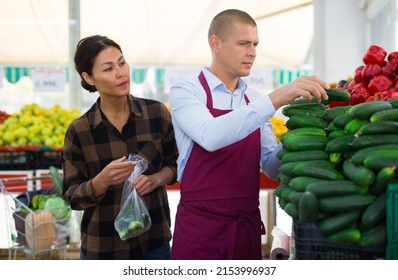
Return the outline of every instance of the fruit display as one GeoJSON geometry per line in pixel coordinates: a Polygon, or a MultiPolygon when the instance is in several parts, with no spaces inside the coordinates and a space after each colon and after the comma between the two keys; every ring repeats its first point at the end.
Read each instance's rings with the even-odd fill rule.
{"type": "Polygon", "coordinates": [[[63,146],[63,142],[66,130],[70,123],[75,119],[79,117],[80,113],[78,109],[66,110],[59,105],[55,105],[50,108],[45,108],[34,103],[23,106],[20,111],[9,116],[0,126],[0,146],[14,146],[37,145],[43,145],[51,147],[59,148],[63,146]]]}
{"type": "Polygon", "coordinates": [[[275,192],[279,205],[294,221],[314,224],[328,241],[363,246],[386,246],[386,187],[388,183],[397,178],[398,154],[398,98],[393,98],[349,105],[352,94],[336,88],[328,91],[329,100],[320,103],[303,100],[296,100],[284,107],[282,112],[289,118],[286,123],[288,130],[281,138],[283,149],[277,154],[282,163],[278,180],[280,184],[275,192]],[[332,108],[327,105],[336,101],[348,103],[332,108]]]}
{"type": "Polygon", "coordinates": [[[10,118],[10,113],[9,115],[6,111],[0,110],[0,124],[2,124],[9,116],[10,118]]]}

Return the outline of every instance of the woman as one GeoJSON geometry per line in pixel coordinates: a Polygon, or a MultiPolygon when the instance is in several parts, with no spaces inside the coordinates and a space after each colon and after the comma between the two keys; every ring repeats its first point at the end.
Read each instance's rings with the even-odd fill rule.
{"type": "Polygon", "coordinates": [[[170,254],[169,242],[171,238],[170,223],[170,212],[165,184],[175,183],[176,177],[176,161],[178,154],[170,115],[167,109],[161,102],[135,97],[130,94],[130,68],[124,57],[120,45],[105,36],[96,35],[84,38],[78,43],[74,59],[76,69],[82,79],[81,84],[83,88],[91,92],[99,92],[99,97],[96,103],[84,114],[70,125],[66,133],[62,158],[64,177],[63,196],[74,210],[84,210],[81,223],[81,259],[169,259],[170,254]],[[133,181],[132,185],[144,199],[148,208],[152,222],[150,230],[137,237],[122,241],[114,227],[114,221],[119,212],[122,191],[124,183],[132,173],[135,163],[126,159],[130,153],[138,154],[148,162],[148,169],[133,181]]]}

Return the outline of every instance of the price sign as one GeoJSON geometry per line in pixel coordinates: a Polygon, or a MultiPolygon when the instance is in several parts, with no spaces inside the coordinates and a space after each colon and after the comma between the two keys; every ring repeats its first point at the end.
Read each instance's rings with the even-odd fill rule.
{"type": "Polygon", "coordinates": [[[64,91],[65,81],[65,70],[61,69],[32,69],[32,78],[34,86],[34,91],[39,92],[49,92],[64,91]]]}
{"type": "Polygon", "coordinates": [[[252,88],[262,93],[266,90],[272,89],[273,85],[273,74],[272,69],[268,68],[253,68],[250,73],[250,75],[246,77],[242,77],[243,80],[252,88]]]}
{"type": "Polygon", "coordinates": [[[189,67],[169,67],[165,69],[164,86],[164,91],[167,93],[171,92],[170,91],[170,87],[180,80],[185,80],[185,79],[193,77],[198,76],[199,73],[201,68],[189,67]]]}

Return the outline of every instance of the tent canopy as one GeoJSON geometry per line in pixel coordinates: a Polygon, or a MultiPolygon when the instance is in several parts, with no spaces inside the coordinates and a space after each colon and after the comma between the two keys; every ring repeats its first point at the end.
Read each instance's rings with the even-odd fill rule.
{"type": "Polygon", "coordinates": [[[258,26],[260,41],[257,51],[256,66],[289,67],[295,68],[303,65],[308,57],[313,37],[313,1],[297,0],[274,1],[270,0],[154,0],[115,0],[111,1],[95,0],[80,0],[80,21],[69,18],[69,0],[2,0],[0,4],[0,33],[2,37],[0,48],[0,65],[23,65],[68,64],[70,54],[69,39],[69,26],[78,24],[80,28],[80,37],[96,34],[106,35],[120,44],[127,60],[134,65],[196,65],[207,65],[210,61],[211,56],[207,41],[207,32],[211,19],[223,9],[235,8],[246,11],[256,19],[258,26]]]}

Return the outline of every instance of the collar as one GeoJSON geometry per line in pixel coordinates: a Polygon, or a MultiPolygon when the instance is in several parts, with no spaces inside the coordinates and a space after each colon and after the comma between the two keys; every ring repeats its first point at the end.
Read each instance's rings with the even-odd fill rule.
{"type": "MultiPolygon", "coordinates": [[[[219,78],[209,71],[207,67],[204,67],[202,70],[205,76],[210,89],[212,91],[216,89],[226,92],[230,92],[225,86],[224,84],[219,78]]],[[[236,93],[240,94],[245,92],[247,88],[247,84],[240,78],[239,77],[237,88],[236,88],[234,93],[236,93]]]]}
{"type": "MultiPolygon", "coordinates": [[[[143,114],[142,113],[142,107],[138,99],[133,96],[133,95],[130,94],[127,96],[129,105],[130,115],[134,114],[136,116],[141,118],[143,114]]],[[[93,128],[97,128],[106,118],[106,117],[102,112],[100,108],[100,104],[101,100],[99,96],[96,102],[93,123],[93,128]]]]}

